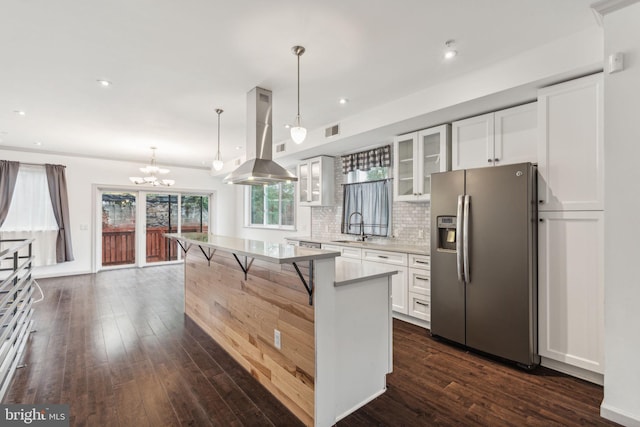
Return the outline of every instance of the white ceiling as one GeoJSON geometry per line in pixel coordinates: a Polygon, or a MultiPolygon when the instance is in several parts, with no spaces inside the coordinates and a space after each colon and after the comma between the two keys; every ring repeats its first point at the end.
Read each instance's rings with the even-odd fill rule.
{"type": "Polygon", "coordinates": [[[289,138],[284,125],[293,121],[296,110],[296,58],[289,49],[298,43],[308,50],[301,58],[301,112],[303,125],[311,129],[319,128],[521,52],[596,25],[589,6],[592,0],[289,0],[106,0],[3,0],[0,9],[0,146],[36,151],[68,153],[127,160],[149,159],[149,146],[158,146],[158,163],[198,167],[209,166],[215,155],[217,124],[215,108],[222,108],[221,147],[223,161],[244,153],[246,94],[254,85],[273,90],[274,143],[289,138]],[[444,42],[454,38],[460,55],[448,63],[442,59],[444,42]],[[114,82],[106,89],[97,84],[97,78],[114,82]],[[343,107],[336,101],[343,96],[351,101],[343,107]],[[27,115],[19,116],[13,110],[24,110],[27,115]]]}

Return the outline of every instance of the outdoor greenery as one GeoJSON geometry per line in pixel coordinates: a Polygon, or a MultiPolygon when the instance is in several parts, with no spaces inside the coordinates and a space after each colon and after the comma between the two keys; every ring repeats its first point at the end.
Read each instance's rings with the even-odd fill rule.
{"type": "Polygon", "coordinates": [[[272,226],[293,227],[295,223],[295,186],[293,183],[278,183],[278,184],[250,186],[250,225],[255,226],[272,226]]]}

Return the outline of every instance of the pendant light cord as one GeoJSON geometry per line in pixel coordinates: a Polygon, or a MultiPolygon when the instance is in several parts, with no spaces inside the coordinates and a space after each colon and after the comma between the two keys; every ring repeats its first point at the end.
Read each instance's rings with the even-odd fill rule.
{"type": "Polygon", "coordinates": [[[298,127],[300,124],[300,54],[297,54],[297,121],[298,127]]]}
{"type": "Polygon", "coordinates": [[[223,111],[222,109],[216,109],[216,112],[218,116],[218,120],[217,139],[218,139],[217,144],[217,153],[216,160],[220,160],[220,116],[223,111]]]}

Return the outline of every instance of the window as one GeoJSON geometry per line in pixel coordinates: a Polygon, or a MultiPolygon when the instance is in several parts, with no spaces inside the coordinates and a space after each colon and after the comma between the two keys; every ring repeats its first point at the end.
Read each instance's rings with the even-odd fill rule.
{"type": "Polygon", "coordinates": [[[389,178],[389,167],[382,166],[384,167],[374,167],[370,169],[365,171],[359,170],[354,170],[347,173],[347,183],[353,183],[373,181],[389,178]]]}
{"type": "Polygon", "coordinates": [[[53,211],[46,173],[44,166],[37,166],[20,164],[12,200],[5,220],[0,229],[0,238],[5,239],[16,239],[35,238],[33,249],[35,257],[34,266],[52,265],[56,263],[56,239],[59,228],[53,211]]]}
{"type": "Polygon", "coordinates": [[[246,189],[246,201],[245,206],[247,210],[247,226],[284,229],[295,229],[295,183],[276,183],[278,184],[249,186],[246,189]]]}

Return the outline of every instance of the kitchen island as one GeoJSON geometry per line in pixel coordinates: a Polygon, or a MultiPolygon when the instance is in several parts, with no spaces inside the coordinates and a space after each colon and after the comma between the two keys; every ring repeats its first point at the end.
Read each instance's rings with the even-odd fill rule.
{"type": "Polygon", "coordinates": [[[245,369],[308,426],[330,426],[384,392],[386,388],[386,374],[392,371],[391,277],[397,271],[385,266],[363,266],[337,260],[339,252],[296,247],[289,245],[200,233],[174,233],[166,236],[177,241],[185,254],[185,313],[219,344],[245,369]]]}

